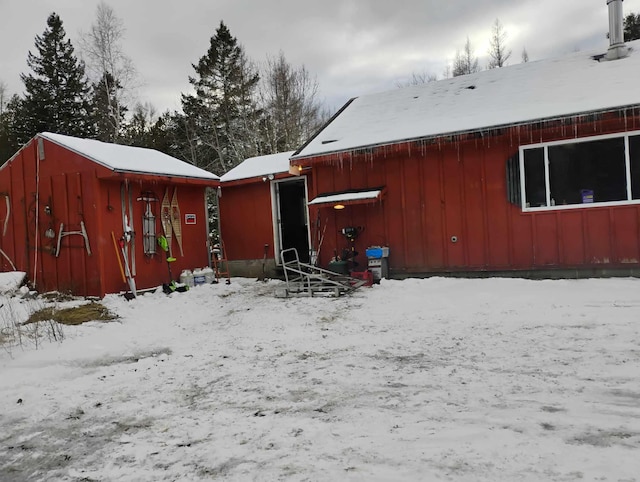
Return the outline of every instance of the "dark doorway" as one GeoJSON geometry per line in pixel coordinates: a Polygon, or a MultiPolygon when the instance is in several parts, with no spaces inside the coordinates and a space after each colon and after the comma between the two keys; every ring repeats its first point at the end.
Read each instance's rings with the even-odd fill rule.
{"type": "Polygon", "coordinates": [[[281,250],[292,248],[296,248],[300,261],[306,263],[310,263],[310,252],[306,205],[306,192],[304,179],[299,180],[282,182],[277,184],[278,203],[279,208],[280,246],[281,250]]]}

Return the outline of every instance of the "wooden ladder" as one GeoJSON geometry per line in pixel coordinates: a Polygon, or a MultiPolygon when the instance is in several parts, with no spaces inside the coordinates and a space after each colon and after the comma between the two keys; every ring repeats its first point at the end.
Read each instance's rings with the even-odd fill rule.
{"type": "Polygon", "coordinates": [[[228,261],[226,257],[226,251],[223,240],[220,240],[220,247],[217,249],[214,248],[212,257],[212,261],[215,277],[215,283],[219,283],[221,278],[226,278],[225,283],[230,284],[231,282],[230,277],[229,266],[228,261]]]}

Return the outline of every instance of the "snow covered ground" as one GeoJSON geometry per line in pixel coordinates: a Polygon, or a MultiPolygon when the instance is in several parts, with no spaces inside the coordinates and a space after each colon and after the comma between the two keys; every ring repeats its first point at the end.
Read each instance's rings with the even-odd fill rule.
{"type": "MultiPolygon", "coordinates": [[[[131,302],[112,295],[102,301],[121,318],[116,322],[65,327],[66,340],[32,349],[0,350],[0,481],[139,481],[210,480],[415,481],[419,480],[500,481],[640,480],[640,279],[536,281],[511,279],[474,280],[434,278],[422,280],[387,281],[343,298],[276,298],[272,295],[281,282],[234,279],[231,285],[207,285],[167,297],[161,293],[146,294],[131,302]]],[[[29,302],[3,298],[3,309],[29,302]]]]}

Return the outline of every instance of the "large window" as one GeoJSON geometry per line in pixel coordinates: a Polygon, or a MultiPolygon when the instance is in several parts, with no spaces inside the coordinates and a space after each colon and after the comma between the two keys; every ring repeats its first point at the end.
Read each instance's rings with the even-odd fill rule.
{"type": "Polygon", "coordinates": [[[640,202],[640,133],[636,132],[631,134],[621,135],[601,136],[582,140],[556,142],[520,147],[520,162],[522,201],[525,210],[557,208],[562,206],[571,207],[584,207],[596,204],[613,203],[640,202]]]}

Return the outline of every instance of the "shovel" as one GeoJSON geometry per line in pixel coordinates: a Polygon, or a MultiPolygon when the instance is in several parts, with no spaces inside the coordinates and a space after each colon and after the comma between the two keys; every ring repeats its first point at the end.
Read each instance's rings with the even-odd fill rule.
{"type": "Polygon", "coordinates": [[[258,277],[256,281],[266,281],[266,259],[269,247],[269,245],[265,243],[264,247],[264,251],[262,265],[262,272],[258,277]]]}

